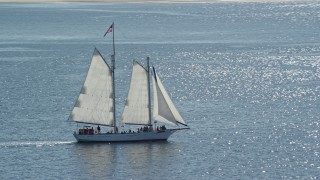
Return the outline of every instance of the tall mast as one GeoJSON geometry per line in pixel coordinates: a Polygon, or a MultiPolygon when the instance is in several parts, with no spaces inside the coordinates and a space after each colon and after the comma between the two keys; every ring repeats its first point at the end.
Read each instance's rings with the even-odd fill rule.
{"type": "MultiPolygon", "coordinates": [[[[114,41],[114,21],[112,25],[113,26],[113,55],[115,56],[115,41],[114,41]]],[[[114,58],[115,61],[115,58],[114,58]]],[[[114,63],[114,62],[113,62],[114,63]]],[[[114,64],[113,65],[114,65],[114,64]]]]}
{"type": "Polygon", "coordinates": [[[148,81],[148,101],[149,117],[148,117],[149,119],[148,126],[152,126],[151,121],[151,103],[150,88],[150,84],[151,86],[150,79],[150,70],[149,61],[149,57],[147,57],[147,67],[148,77],[147,75],[148,81]]]}
{"type": "Polygon", "coordinates": [[[114,33],[114,21],[112,25],[113,41],[113,47],[112,64],[112,68],[113,74],[112,78],[113,88],[113,119],[114,133],[118,133],[115,131],[117,131],[116,122],[116,103],[115,98],[116,100],[115,87],[115,50],[114,33]]]}

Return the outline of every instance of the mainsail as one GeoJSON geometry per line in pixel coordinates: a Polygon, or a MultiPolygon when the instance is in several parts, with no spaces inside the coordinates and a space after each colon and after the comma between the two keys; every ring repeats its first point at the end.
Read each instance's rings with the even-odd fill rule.
{"type": "Polygon", "coordinates": [[[153,83],[153,97],[154,101],[153,114],[153,118],[162,122],[170,124],[175,125],[178,123],[185,125],[187,125],[186,124],[176,108],[173,103],[165,89],[160,79],[154,70],[153,83]]]}
{"type": "Polygon", "coordinates": [[[97,124],[111,126],[113,125],[113,96],[112,71],[97,49],[95,49],[93,55],[90,67],[82,89],[78,98],[70,115],[69,119],[79,122],[93,124],[97,124]]]}
{"type": "Polygon", "coordinates": [[[128,95],[122,116],[122,122],[128,124],[135,124],[148,125],[149,121],[149,105],[148,101],[149,97],[148,92],[148,71],[136,61],[133,61],[133,66],[130,86],[128,95]]]}

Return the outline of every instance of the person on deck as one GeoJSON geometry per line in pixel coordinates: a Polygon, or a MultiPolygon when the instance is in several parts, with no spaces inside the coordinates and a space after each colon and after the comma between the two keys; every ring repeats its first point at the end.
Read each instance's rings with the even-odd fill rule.
{"type": "Polygon", "coordinates": [[[99,125],[98,124],[97,131],[98,129],[98,133],[100,133],[101,129],[99,125]]]}

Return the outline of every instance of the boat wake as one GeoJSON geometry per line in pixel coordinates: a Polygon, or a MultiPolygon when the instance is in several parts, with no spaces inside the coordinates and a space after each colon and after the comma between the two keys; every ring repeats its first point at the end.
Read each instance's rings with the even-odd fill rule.
{"type": "Polygon", "coordinates": [[[10,142],[0,142],[0,148],[9,147],[23,147],[34,146],[38,147],[47,146],[53,146],[65,144],[70,144],[77,143],[74,141],[12,141],[10,142]]]}

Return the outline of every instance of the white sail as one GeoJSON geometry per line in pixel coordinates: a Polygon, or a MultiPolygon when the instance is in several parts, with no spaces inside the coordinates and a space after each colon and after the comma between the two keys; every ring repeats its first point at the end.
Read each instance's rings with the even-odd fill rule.
{"type": "Polygon", "coordinates": [[[95,49],[93,55],[90,67],[86,78],[80,94],[75,104],[69,119],[79,122],[94,124],[98,124],[112,126],[113,124],[113,96],[112,87],[113,87],[112,80],[112,71],[101,55],[98,50],[95,49]]]}
{"type": "Polygon", "coordinates": [[[165,89],[160,79],[157,75],[155,71],[154,73],[155,73],[153,77],[153,95],[154,103],[153,118],[162,122],[174,125],[178,124],[176,123],[186,124],[176,108],[173,103],[165,89]]]}
{"type": "Polygon", "coordinates": [[[139,124],[148,125],[149,121],[148,90],[148,71],[138,63],[135,60],[133,63],[133,67],[130,86],[128,95],[122,116],[122,121],[123,123],[132,124],[139,124]]]}

